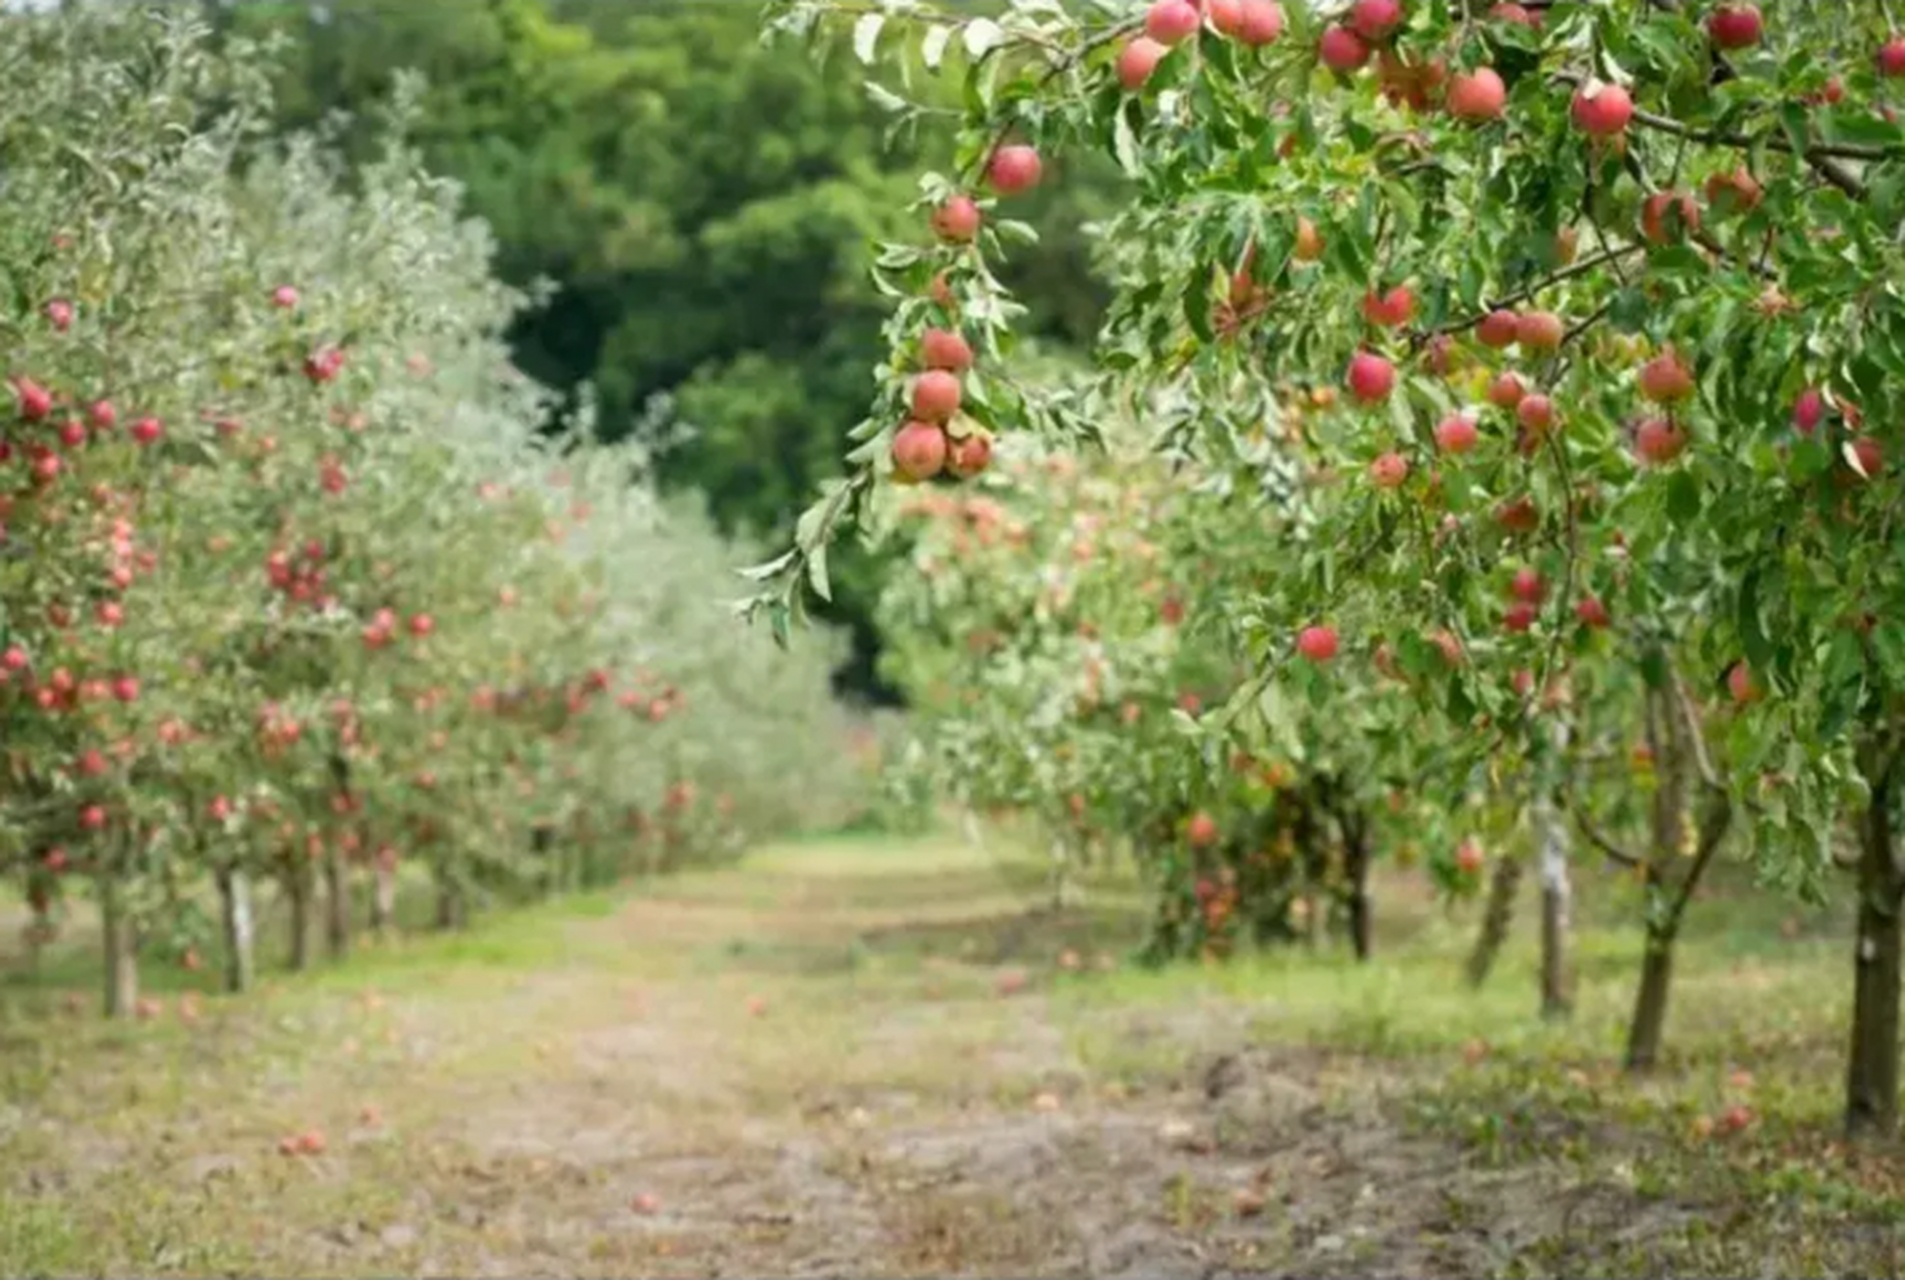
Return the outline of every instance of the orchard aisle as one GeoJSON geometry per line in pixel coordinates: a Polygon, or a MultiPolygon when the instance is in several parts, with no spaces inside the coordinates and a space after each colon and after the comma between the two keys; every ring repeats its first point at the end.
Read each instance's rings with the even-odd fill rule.
{"type": "Polygon", "coordinates": [[[1593,1174],[1541,1161],[1493,1171],[1446,1138],[1414,1136],[1401,1101],[1381,1097],[1405,1072],[1276,1042],[1304,1040],[1291,1001],[1312,987],[1322,1004],[1344,998],[1320,971],[1272,994],[1245,970],[1151,976],[1099,967],[1136,921],[1105,903],[1062,924],[1025,914],[1038,892],[961,844],[870,840],[781,847],[734,869],[659,882],[646,892],[490,920],[466,938],[422,942],[239,1002],[213,1002],[188,1026],[171,999],[162,1018],[119,1032],[76,1018],[62,1034],[8,1035],[0,1135],[0,1270],[10,1273],[607,1275],[1008,1274],[1481,1274],[1537,1241],[1556,1260],[1682,1220],[1593,1174]]]}

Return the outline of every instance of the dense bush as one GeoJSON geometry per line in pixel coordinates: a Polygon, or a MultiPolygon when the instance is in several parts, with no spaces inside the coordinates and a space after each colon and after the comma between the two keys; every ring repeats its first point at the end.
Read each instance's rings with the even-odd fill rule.
{"type": "Polygon", "coordinates": [[[509,366],[501,333],[528,300],[495,283],[489,234],[460,215],[455,187],[427,176],[403,141],[400,99],[380,158],[345,182],[322,138],[273,141],[263,56],[240,42],[215,54],[191,17],[104,9],[6,20],[0,117],[9,198],[3,245],[13,410],[0,451],[6,784],[0,792],[0,854],[49,928],[71,891],[90,891],[104,912],[110,1011],[132,1003],[136,947],[177,946],[200,931],[209,882],[219,886],[236,984],[248,972],[246,882],[275,877],[294,905],[294,960],[308,958],[317,899],[334,949],[347,942],[355,886],[368,885],[373,919],[387,924],[400,866],[427,868],[445,925],[460,922],[478,896],[520,896],[727,852],[761,831],[847,815],[856,778],[827,741],[848,730],[826,695],[824,645],[787,659],[746,645],[719,599],[729,553],[698,514],[661,505],[636,451],[537,435],[545,394],[509,366]]]}

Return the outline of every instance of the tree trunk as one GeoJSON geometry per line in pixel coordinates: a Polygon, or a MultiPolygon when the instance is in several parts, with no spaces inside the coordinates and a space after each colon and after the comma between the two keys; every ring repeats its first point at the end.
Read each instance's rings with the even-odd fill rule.
{"type": "Polygon", "coordinates": [[[104,965],[104,1011],[107,1018],[123,1019],[131,1016],[138,997],[138,979],[135,928],[125,903],[123,887],[111,875],[102,875],[98,881],[104,965]]]}
{"type": "Polygon", "coordinates": [[[1477,940],[1466,965],[1467,980],[1472,987],[1480,987],[1485,982],[1506,939],[1512,919],[1514,904],[1524,867],[1522,859],[1505,857],[1497,860],[1492,871],[1486,908],[1477,940]]]}
{"type": "Polygon", "coordinates": [[[241,993],[251,988],[254,976],[253,921],[248,882],[243,871],[229,866],[220,870],[216,877],[221,907],[221,919],[226,955],[226,989],[234,993],[241,993]]]}
{"type": "Polygon", "coordinates": [[[1360,963],[1370,959],[1373,947],[1373,910],[1368,886],[1369,852],[1366,829],[1360,818],[1344,817],[1344,831],[1346,866],[1345,871],[1348,882],[1347,903],[1348,924],[1354,953],[1360,963]]]}
{"type": "Polygon", "coordinates": [[[289,963],[292,970],[302,972],[309,968],[312,956],[311,920],[312,876],[309,862],[293,852],[293,864],[286,877],[285,884],[291,915],[291,929],[289,963]]]}
{"type": "Polygon", "coordinates": [[[1892,782],[1889,766],[1875,779],[1861,831],[1861,852],[1857,870],[1858,902],[1854,1005],[1848,1065],[1845,1126],[1849,1140],[1889,1139],[1897,1128],[1900,1067],[1901,929],[1900,925],[1901,877],[1895,858],[1890,799],[1892,782]]]}
{"type": "Polygon", "coordinates": [[[370,928],[380,938],[387,937],[394,924],[396,889],[396,874],[394,868],[385,865],[381,859],[375,866],[370,911],[370,928]]]}
{"type": "Polygon", "coordinates": [[[461,892],[453,884],[445,883],[439,887],[437,903],[436,926],[439,930],[449,931],[461,928],[464,923],[464,907],[461,892]]]}
{"type": "Polygon", "coordinates": [[[331,959],[342,959],[348,954],[350,929],[350,883],[347,863],[341,850],[334,847],[327,854],[325,868],[325,920],[327,949],[331,959]]]}
{"type": "Polygon", "coordinates": [[[1676,928],[1649,923],[1640,982],[1628,1034],[1625,1061],[1626,1070],[1637,1073],[1649,1070],[1656,1064],[1662,1039],[1671,983],[1676,928]]]}
{"type": "Polygon", "coordinates": [[[1552,798],[1543,794],[1535,804],[1535,820],[1538,833],[1542,895],[1541,974],[1541,1001],[1543,1017],[1566,1017],[1571,1011],[1571,984],[1567,953],[1569,938],[1571,898],[1567,836],[1552,798]]]}

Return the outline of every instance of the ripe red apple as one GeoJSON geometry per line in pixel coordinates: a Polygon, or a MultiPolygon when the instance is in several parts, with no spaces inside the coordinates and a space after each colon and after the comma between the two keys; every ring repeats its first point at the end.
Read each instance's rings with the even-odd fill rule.
{"type": "Polygon", "coordinates": [[[1668,347],[1641,367],[1638,380],[1641,393],[1645,398],[1660,403],[1671,403],[1686,399],[1693,394],[1696,387],[1691,373],[1672,347],[1668,347]]]}
{"type": "Polygon", "coordinates": [[[1326,663],[1336,656],[1338,649],[1338,635],[1334,628],[1324,625],[1312,625],[1302,629],[1296,638],[1296,650],[1304,658],[1318,665],[1326,663]]]}
{"type": "Polygon", "coordinates": [[[1217,821],[1208,813],[1200,811],[1192,816],[1187,823],[1186,832],[1187,841],[1195,848],[1206,848],[1215,844],[1220,836],[1217,821]]]}
{"type": "Polygon", "coordinates": [[[950,242],[963,243],[972,241],[978,232],[982,219],[981,211],[971,197],[961,194],[949,198],[932,214],[932,230],[942,239],[950,242]]]}
{"type": "Polygon", "coordinates": [[[1356,0],[1348,13],[1347,24],[1358,35],[1371,43],[1379,43],[1386,39],[1403,20],[1401,0],[1356,0]]]}
{"type": "Polygon", "coordinates": [[[1857,461],[1859,470],[1865,479],[1875,479],[1881,474],[1883,467],[1883,458],[1881,448],[1878,442],[1870,436],[1861,435],[1851,440],[1851,449],[1857,461]]]}
{"type": "Polygon", "coordinates": [[[82,807],[79,814],[79,824],[82,830],[93,832],[102,831],[107,824],[107,815],[105,809],[96,803],[82,807]]]}
{"type": "Polygon", "coordinates": [[[1521,399],[1516,408],[1517,419],[1522,426],[1535,433],[1545,432],[1554,422],[1555,414],[1551,398],[1542,394],[1528,394],[1521,399]]]}
{"type": "Polygon", "coordinates": [[[1729,692],[1737,704],[1744,705],[1757,701],[1761,695],[1748,663],[1743,659],[1738,661],[1729,669],[1726,680],[1729,692]]]}
{"type": "Polygon", "coordinates": [[[1146,13],[1145,32],[1148,37],[1164,45],[1173,45],[1195,34],[1201,21],[1197,7],[1188,0],[1154,0],[1146,13]]]}
{"type": "Polygon", "coordinates": [[[1207,0],[1205,8],[1212,27],[1220,34],[1230,37],[1237,37],[1242,24],[1243,0],[1207,0]]]}
{"type": "Polygon", "coordinates": [[[1345,74],[1360,69],[1368,63],[1371,53],[1369,46],[1355,31],[1343,26],[1332,26],[1325,31],[1319,41],[1318,52],[1321,62],[1333,70],[1345,74]]]}
{"type": "Polygon", "coordinates": [[[1623,133],[1632,117],[1633,109],[1632,99],[1625,89],[1615,84],[1591,82],[1577,90],[1571,104],[1571,118],[1577,128],[1592,137],[1609,137],[1623,133]]]}
{"type": "Polygon", "coordinates": [[[1369,472],[1372,483],[1379,489],[1393,490],[1400,487],[1406,480],[1409,470],[1409,462],[1399,453],[1391,451],[1379,456],[1370,463],[1369,472]]]}
{"type": "Polygon", "coordinates": [[[932,478],[944,468],[948,451],[945,433],[938,424],[910,420],[900,428],[893,443],[892,458],[896,475],[904,481],[917,482],[932,478]]]}
{"type": "Polygon", "coordinates": [[[1793,426],[1802,434],[1809,436],[1814,433],[1824,418],[1826,410],[1825,397],[1819,389],[1810,387],[1801,391],[1795,401],[1792,413],[1793,426]]]}
{"type": "Polygon", "coordinates": [[[1434,434],[1438,449],[1453,455],[1466,454],[1477,445],[1478,433],[1474,419],[1464,414],[1454,414],[1437,424],[1434,434]]]}
{"type": "Polygon", "coordinates": [[[1352,358],[1347,371],[1347,382],[1351,394],[1362,403],[1371,404],[1385,401],[1393,390],[1395,379],[1394,367],[1387,359],[1367,351],[1362,351],[1352,358]]]}
{"type": "Polygon", "coordinates": [[[1746,48],[1759,43],[1762,35],[1762,20],[1760,11],[1756,5],[1749,3],[1727,3],[1716,6],[1708,15],[1707,28],[1710,37],[1716,47],[1728,50],[1746,48]]]}
{"type": "Polygon", "coordinates": [[[1761,186],[1743,164],[1728,173],[1711,175],[1706,181],[1705,192],[1708,204],[1718,216],[1725,217],[1737,213],[1748,213],[1759,204],[1763,194],[1761,186]]]}
{"type": "Polygon", "coordinates": [[[1242,0],[1241,17],[1234,34],[1244,45],[1259,47],[1275,42],[1283,29],[1283,12],[1275,0],[1242,0]]]}
{"type": "Polygon", "coordinates": [[[110,400],[102,399],[93,403],[88,410],[88,418],[94,428],[102,432],[111,430],[117,423],[117,410],[110,400]]]}
{"type": "Polygon", "coordinates": [[[929,328],[922,337],[921,346],[922,362],[927,369],[945,370],[955,373],[963,372],[972,365],[974,357],[971,347],[961,334],[952,330],[929,328]]]}
{"type": "Polygon", "coordinates": [[[1455,856],[1455,863],[1457,868],[1463,875],[1472,876],[1480,872],[1486,861],[1485,853],[1479,841],[1470,836],[1459,843],[1455,856]]]}
{"type": "Polygon", "coordinates": [[[1528,631],[1537,619],[1539,612],[1538,607],[1523,601],[1518,601],[1511,604],[1503,611],[1503,628],[1512,633],[1522,633],[1528,631]]]}
{"type": "Polygon", "coordinates": [[[1116,68],[1118,79],[1127,92],[1135,93],[1141,90],[1168,51],[1168,47],[1151,38],[1141,36],[1130,41],[1120,52],[1116,68]]]}
{"type": "Polygon", "coordinates": [[[1516,341],[1532,352],[1548,352],[1558,349],[1565,335],[1565,328],[1560,318],[1552,312],[1532,311],[1522,313],[1516,320],[1516,341]]]}
{"type": "Polygon", "coordinates": [[[84,424],[75,418],[63,421],[58,429],[58,436],[63,447],[70,449],[76,449],[84,445],[88,437],[88,433],[84,424]]]}
{"type": "Polygon", "coordinates": [[[12,379],[20,416],[33,421],[44,419],[50,413],[52,406],[52,394],[31,379],[22,376],[12,379]]]}
{"type": "Polygon", "coordinates": [[[1531,604],[1540,604],[1545,594],[1546,585],[1538,570],[1530,566],[1523,566],[1514,573],[1510,586],[1511,595],[1517,600],[1531,604]]]}
{"type": "Polygon", "coordinates": [[[1478,122],[1493,120],[1501,117],[1505,111],[1506,88],[1498,73],[1485,65],[1469,73],[1455,75],[1450,82],[1446,97],[1449,113],[1459,119],[1478,122]]]}
{"type": "Polygon", "coordinates": [[[1893,78],[1905,76],[1905,35],[1895,34],[1886,40],[1879,50],[1876,58],[1877,70],[1882,77],[1893,78]]]}
{"type": "Polygon", "coordinates": [[[54,299],[45,304],[44,313],[50,325],[58,332],[65,332],[69,330],[74,318],[74,307],[69,301],[62,299],[54,299]]]}
{"type": "Polygon", "coordinates": [[[282,309],[291,309],[296,307],[300,300],[300,293],[295,287],[288,285],[281,285],[274,289],[271,299],[273,305],[282,309]]]}
{"type": "Polygon", "coordinates": [[[420,639],[427,638],[434,631],[434,621],[430,614],[424,613],[412,615],[407,624],[410,634],[415,638],[420,639]]]}
{"type": "Polygon", "coordinates": [[[1518,336],[1518,318],[1514,312],[1504,309],[1498,309],[1488,313],[1477,324],[1475,329],[1476,337],[1483,345],[1493,349],[1502,349],[1514,344],[1518,336]]]}
{"type": "Polygon", "coordinates": [[[1676,459],[1687,447],[1687,435],[1668,419],[1650,418],[1640,423],[1636,430],[1634,444],[1635,452],[1643,465],[1663,465],[1676,459]]]}
{"type": "Polygon", "coordinates": [[[988,178],[994,190],[1005,196],[1021,193],[1038,185],[1042,174],[1042,162],[1036,149],[1026,144],[1010,144],[999,148],[994,154],[988,167],[988,178]]]}
{"type": "Polygon", "coordinates": [[[1664,191],[1651,194],[1642,205],[1641,226],[1645,239],[1656,246],[1678,241],[1700,229],[1700,213],[1697,205],[1690,196],[1683,193],[1664,191]]]}
{"type": "Polygon", "coordinates": [[[141,688],[140,681],[135,677],[123,674],[112,682],[112,696],[121,703],[132,703],[138,699],[141,688]]]}
{"type": "Polygon", "coordinates": [[[946,470],[959,479],[968,479],[986,470],[989,465],[992,452],[992,437],[990,433],[981,429],[975,429],[965,436],[948,440],[946,470]]]}
{"type": "Polygon", "coordinates": [[[1314,224],[1307,218],[1298,216],[1292,254],[1297,261],[1312,262],[1320,258],[1324,249],[1324,243],[1314,224]]]}
{"type": "Polygon", "coordinates": [[[1490,11],[1490,16],[1496,20],[1515,23],[1533,28],[1539,26],[1539,14],[1530,10],[1520,3],[1515,3],[1509,0],[1495,4],[1490,11]]]}
{"type": "Polygon", "coordinates": [[[915,382],[912,394],[912,414],[917,420],[931,422],[944,422],[957,412],[961,401],[961,385],[957,376],[945,370],[933,369],[922,373],[915,382]]]}
{"type": "Polygon", "coordinates": [[[157,418],[145,417],[134,422],[129,431],[130,436],[138,445],[145,446],[154,443],[163,436],[163,426],[157,418]]]}
{"type": "Polygon", "coordinates": [[[1520,534],[1532,533],[1540,526],[1539,510],[1530,498],[1524,496],[1504,503],[1496,509],[1496,517],[1499,524],[1508,531],[1520,534]]]}
{"type": "Polygon", "coordinates": [[[1499,408],[1512,411],[1518,406],[1526,394],[1526,388],[1521,378],[1513,372],[1504,371],[1491,382],[1486,392],[1486,397],[1491,404],[1499,408]]]}
{"type": "Polygon", "coordinates": [[[1576,605],[1576,614],[1582,624],[1592,629],[1601,629],[1609,626],[1611,620],[1605,604],[1596,596],[1590,595],[1583,597],[1576,605]]]}
{"type": "Polygon", "coordinates": [[[1369,323],[1378,327],[1399,327],[1407,323],[1413,314],[1414,298],[1410,289],[1405,285],[1397,285],[1383,294],[1372,289],[1366,293],[1362,303],[1362,310],[1369,323]]]}

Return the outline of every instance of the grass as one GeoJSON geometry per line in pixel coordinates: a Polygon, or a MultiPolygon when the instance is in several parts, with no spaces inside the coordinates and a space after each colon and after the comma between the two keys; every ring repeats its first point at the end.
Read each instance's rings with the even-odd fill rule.
{"type": "Polygon", "coordinates": [[[1584,875],[1576,938],[1577,1012],[1561,1024],[1537,1018],[1532,902],[1488,985],[1471,991],[1459,979],[1474,909],[1445,910],[1404,878],[1379,885],[1378,959],[1360,967],[1335,951],[1261,953],[1222,965],[1145,970],[1124,962],[1142,936],[1142,900],[1131,884],[1101,877],[1082,910],[1046,912],[1039,864],[975,852],[956,839],[855,834],[768,848],[741,864],[485,918],[468,934],[414,936],[231,999],[209,994],[211,978],[150,965],[164,1014],[118,1027],[66,1012],[65,993],[95,986],[83,922],[29,974],[0,980],[0,1264],[8,1274],[784,1274],[797,1269],[913,1274],[1200,1273],[1209,1266],[1319,1274],[1504,1275],[1895,1274],[1905,1221],[1893,1153],[1846,1155],[1834,1143],[1849,968],[1842,909],[1804,913],[1723,877],[1690,914],[1661,1070],[1640,1081],[1614,1070],[1640,952],[1631,891],[1584,875]],[[281,1139],[315,1131],[323,1153],[281,1156],[281,1139]]]}

